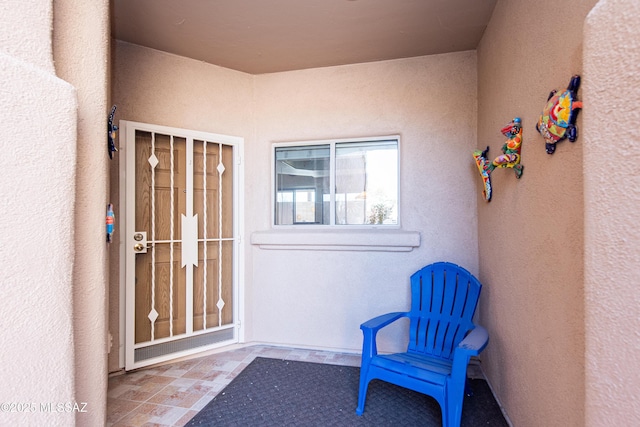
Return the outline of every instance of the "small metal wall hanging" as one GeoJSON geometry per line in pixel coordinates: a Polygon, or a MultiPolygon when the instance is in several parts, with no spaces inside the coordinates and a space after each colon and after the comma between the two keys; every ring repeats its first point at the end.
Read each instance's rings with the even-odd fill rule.
{"type": "Polygon", "coordinates": [[[536,125],[536,129],[543,137],[545,142],[546,152],[551,155],[555,152],[556,144],[565,139],[569,139],[570,142],[575,142],[577,138],[577,130],[575,123],[578,112],[582,109],[583,103],[577,100],[577,94],[580,84],[580,75],[574,75],[571,79],[567,89],[560,93],[556,90],[551,91],[548,97],[547,102],[536,125]]]}
{"type": "Polygon", "coordinates": [[[508,138],[502,147],[503,154],[496,157],[493,161],[489,161],[487,157],[489,146],[483,151],[479,150],[474,151],[473,156],[481,176],[483,187],[482,194],[486,201],[490,203],[492,196],[491,174],[497,168],[512,168],[518,179],[522,176],[524,167],[521,163],[522,125],[520,117],[515,117],[511,122],[501,129],[501,132],[508,138]]]}
{"type": "Polygon", "coordinates": [[[108,149],[108,153],[111,160],[113,157],[113,152],[118,151],[116,147],[115,141],[116,137],[116,133],[118,129],[118,126],[113,124],[115,112],[117,107],[114,104],[108,117],[108,124],[107,128],[108,132],[107,135],[108,149]]]}

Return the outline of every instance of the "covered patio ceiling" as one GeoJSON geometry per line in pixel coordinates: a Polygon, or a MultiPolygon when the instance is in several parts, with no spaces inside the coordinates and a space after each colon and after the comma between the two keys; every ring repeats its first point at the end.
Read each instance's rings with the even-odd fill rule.
{"type": "Polygon", "coordinates": [[[497,0],[231,0],[113,0],[112,34],[116,39],[252,74],[260,74],[412,57],[476,49],[493,11],[497,0]]]}

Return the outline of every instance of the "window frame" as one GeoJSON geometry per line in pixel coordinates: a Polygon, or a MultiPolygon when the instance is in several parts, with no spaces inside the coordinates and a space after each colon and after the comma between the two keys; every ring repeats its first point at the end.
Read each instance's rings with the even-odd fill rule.
{"type": "Polygon", "coordinates": [[[271,205],[271,228],[276,229],[312,230],[325,229],[339,229],[348,230],[377,229],[392,230],[401,228],[401,140],[400,135],[387,135],[381,136],[350,138],[337,138],[318,140],[312,140],[281,142],[273,142],[271,148],[271,193],[270,197],[271,205]],[[397,165],[396,190],[397,220],[395,224],[336,224],[336,145],[346,143],[382,142],[385,141],[396,141],[396,159],[397,165]],[[278,148],[289,147],[322,146],[320,145],[329,145],[330,152],[329,159],[330,166],[329,173],[330,200],[329,205],[330,224],[312,223],[276,224],[277,217],[276,213],[277,201],[276,152],[278,148]]]}

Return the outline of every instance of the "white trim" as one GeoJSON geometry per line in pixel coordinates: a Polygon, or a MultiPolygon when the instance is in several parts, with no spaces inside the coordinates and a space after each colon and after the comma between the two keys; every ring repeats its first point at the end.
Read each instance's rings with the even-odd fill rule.
{"type": "MultiPolygon", "coordinates": [[[[170,196],[171,200],[170,207],[170,233],[169,254],[170,258],[169,263],[169,336],[173,338],[173,330],[174,308],[173,298],[174,290],[174,258],[175,216],[175,149],[174,136],[172,133],[170,136],[170,196]]],[[[155,185],[152,190],[155,194],[155,185]]],[[[152,340],[156,339],[152,334],[152,340]]],[[[155,260],[153,264],[155,271],[155,260]]],[[[156,251],[154,249],[153,254],[155,255],[156,251]]],[[[155,214],[151,216],[155,219],[155,214]]],[[[156,203],[152,202],[154,207],[156,203]]],[[[155,244],[155,238],[153,240],[155,244]]]]}
{"type": "Polygon", "coordinates": [[[126,146],[126,123],[120,122],[118,140],[119,145],[118,150],[120,155],[119,160],[119,206],[117,207],[118,215],[116,218],[116,225],[119,238],[119,287],[119,313],[118,368],[125,367],[126,319],[126,300],[125,296],[126,292],[126,270],[124,266],[126,243],[126,225],[125,221],[126,217],[125,213],[126,201],[126,157],[127,153],[126,146]]]}
{"type": "MultiPolygon", "coordinates": [[[[223,240],[222,242],[223,234],[223,175],[224,171],[221,173],[217,166],[221,165],[224,169],[223,154],[223,146],[218,143],[218,164],[215,169],[218,173],[218,214],[218,267],[217,271],[218,275],[218,292],[217,299],[215,302],[216,307],[217,307],[222,298],[222,286],[223,240]]],[[[206,285],[204,291],[205,308],[203,314],[204,327],[206,330],[206,285]]],[[[218,324],[222,325],[222,309],[218,308],[218,324]]]]}
{"type": "Polygon", "coordinates": [[[126,323],[126,313],[131,313],[135,311],[134,300],[135,289],[126,286],[127,283],[135,283],[135,258],[127,256],[127,247],[133,244],[133,234],[135,229],[135,144],[128,145],[126,141],[135,141],[135,134],[136,128],[125,121],[121,120],[119,128],[122,134],[125,138],[124,143],[121,148],[125,155],[120,158],[121,162],[121,169],[125,170],[125,177],[133,177],[128,180],[124,179],[125,194],[123,196],[125,202],[121,208],[125,213],[122,223],[125,225],[122,230],[120,237],[124,245],[123,258],[120,263],[121,269],[124,270],[125,282],[122,286],[125,290],[124,294],[125,302],[124,314],[125,322],[125,327],[124,331],[125,339],[124,347],[125,351],[125,362],[124,366],[133,366],[134,360],[134,354],[130,344],[134,342],[135,325],[132,322],[126,323]]]}
{"type": "MultiPolygon", "coordinates": [[[[336,216],[336,153],[336,143],[335,141],[330,144],[330,157],[329,161],[330,165],[329,177],[330,185],[330,206],[329,210],[330,222],[329,226],[335,226],[336,216]]],[[[275,221],[273,224],[275,225],[275,221]]],[[[275,187],[274,192],[275,194],[275,187]]]]}
{"type": "MultiPolygon", "coordinates": [[[[193,283],[194,272],[193,268],[198,265],[198,240],[197,236],[198,230],[198,217],[191,212],[186,215],[182,214],[182,225],[181,230],[183,239],[181,243],[182,251],[182,267],[185,268],[185,279],[186,283],[193,283]]],[[[193,289],[186,285],[185,292],[185,332],[189,334],[193,332],[193,289]]]]}
{"type": "MultiPolygon", "coordinates": [[[[156,193],[155,180],[157,163],[151,170],[151,184],[150,201],[151,209],[150,218],[151,238],[152,244],[151,263],[152,267],[151,272],[151,312],[155,312],[156,269],[156,259],[157,253],[155,245],[156,245],[156,220],[155,222],[156,214],[156,202],[155,197],[156,193]]],[[[132,209],[134,225],[131,230],[136,233],[135,224],[135,178],[132,183],[133,193],[133,203],[131,203],[132,209]]],[[[151,154],[157,159],[155,145],[155,133],[151,133],[151,154]]],[[[155,338],[155,321],[157,319],[151,320],[150,334],[152,342],[155,338]]],[[[133,159],[131,163],[135,172],[135,144],[134,142],[133,159]]],[[[127,182],[131,183],[132,179],[127,182]]],[[[135,177],[135,173],[131,176],[135,177]]]]}
{"type": "MultiPolygon", "coordinates": [[[[193,215],[194,196],[193,198],[194,182],[193,173],[194,169],[193,158],[194,160],[193,138],[188,137],[186,140],[186,191],[185,208],[186,214],[185,223],[182,229],[182,240],[183,256],[182,263],[186,270],[186,283],[193,283],[194,273],[193,267],[198,265],[198,222],[197,215],[193,215]]],[[[186,286],[185,291],[185,311],[186,315],[185,324],[185,332],[189,334],[193,333],[193,288],[186,286]]]]}
{"type": "MultiPolygon", "coordinates": [[[[203,224],[202,228],[203,232],[203,266],[202,264],[203,272],[203,281],[202,285],[203,289],[203,295],[202,310],[203,308],[202,330],[207,330],[207,290],[208,283],[207,279],[208,275],[208,246],[207,237],[208,217],[207,194],[207,151],[208,143],[206,140],[202,140],[202,148],[203,152],[202,157],[203,167],[202,174],[203,176],[202,181],[203,193],[202,197],[203,201],[203,207],[202,218],[203,224]]],[[[196,243],[196,259],[197,257],[197,249],[198,245],[196,243]]],[[[196,233],[196,240],[198,237],[196,233]]]]}
{"type": "Polygon", "coordinates": [[[401,138],[399,134],[393,135],[350,138],[338,138],[318,140],[294,141],[273,142],[271,148],[271,227],[274,229],[293,229],[297,230],[304,229],[308,230],[321,229],[341,229],[345,228],[352,229],[383,229],[392,230],[401,228],[401,176],[402,172],[401,167],[401,138]],[[335,192],[335,179],[336,159],[335,150],[336,144],[341,143],[373,142],[382,141],[391,141],[393,140],[397,141],[397,186],[396,190],[397,200],[397,220],[396,224],[389,225],[367,224],[358,225],[354,224],[347,225],[335,224],[336,197],[335,192]],[[330,164],[329,177],[330,181],[329,188],[332,189],[330,193],[330,213],[329,224],[304,224],[282,225],[276,224],[276,191],[277,187],[275,166],[276,162],[275,156],[276,148],[287,147],[293,147],[314,146],[317,145],[328,145],[330,150],[330,164]]]}
{"type": "Polygon", "coordinates": [[[362,251],[407,252],[420,246],[420,233],[415,231],[383,230],[348,230],[344,229],[340,230],[310,230],[279,230],[257,231],[251,234],[251,244],[259,246],[261,249],[302,250],[362,251]]]}
{"type": "Polygon", "coordinates": [[[239,143],[233,145],[233,156],[234,160],[233,175],[233,182],[238,184],[233,186],[234,220],[234,236],[237,237],[234,244],[234,255],[233,257],[234,269],[238,276],[238,280],[234,281],[234,293],[238,296],[233,300],[237,339],[239,343],[245,343],[245,329],[244,325],[245,315],[245,301],[244,297],[245,269],[244,228],[244,139],[240,139],[239,143]]]}

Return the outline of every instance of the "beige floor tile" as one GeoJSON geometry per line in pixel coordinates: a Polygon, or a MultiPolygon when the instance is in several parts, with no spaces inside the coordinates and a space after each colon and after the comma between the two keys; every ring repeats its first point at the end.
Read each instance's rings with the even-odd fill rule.
{"type": "Polygon", "coordinates": [[[256,357],[267,357],[280,359],[359,366],[360,356],[320,351],[262,346],[253,346],[183,361],[155,366],[111,377],[108,382],[107,427],[162,426],[182,427],[231,382],[256,357]]]}

